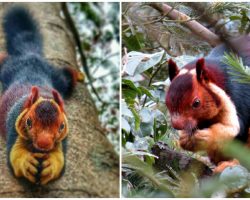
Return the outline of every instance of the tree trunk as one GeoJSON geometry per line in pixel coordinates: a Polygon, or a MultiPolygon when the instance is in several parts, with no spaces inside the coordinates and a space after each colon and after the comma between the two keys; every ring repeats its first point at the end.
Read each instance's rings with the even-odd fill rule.
{"type": "MultiPolygon", "coordinates": [[[[119,157],[114,151],[112,146],[107,139],[102,130],[98,118],[98,113],[86,87],[83,83],[78,83],[72,97],[64,102],[69,122],[69,126],[68,145],[66,157],[66,170],[64,175],[57,180],[45,186],[38,186],[30,185],[14,178],[7,166],[6,149],[6,142],[2,137],[0,140],[0,169],[2,174],[0,176],[0,197],[119,197],[119,157]]],[[[75,68],[77,67],[75,47],[74,41],[64,19],[61,14],[61,3],[24,3],[31,11],[39,23],[44,39],[44,53],[47,59],[59,67],[65,65],[70,65],[75,68]]],[[[12,3],[0,3],[0,20],[5,11],[12,3]]],[[[5,52],[4,43],[4,37],[1,27],[0,34],[0,50],[5,52]]]]}

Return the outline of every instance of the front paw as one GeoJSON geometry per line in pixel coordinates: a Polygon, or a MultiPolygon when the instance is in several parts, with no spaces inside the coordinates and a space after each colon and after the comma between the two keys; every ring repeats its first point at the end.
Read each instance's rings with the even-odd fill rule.
{"type": "Polygon", "coordinates": [[[236,159],[232,159],[234,160],[224,161],[220,162],[217,167],[213,170],[213,173],[216,174],[220,173],[225,170],[225,168],[229,167],[233,167],[237,165],[240,165],[239,161],[236,159]]]}
{"type": "Polygon", "coordinates": [[[212,140],[213,136],[211,131],[208,129],[203,129],[201,130],[197,130],[194,134],[193,136],[195,141],[195,145],[198,151],[199,150],[206,150],[211,144],[212,146],[212,140]]]}
{"type": "Polygon", "coordinates": [[[34,154],[30,152],[27,151],[22,153],[19,158],[16,159],[17,162],[13,162],[12,165],[15,176],[20,177],[24,177],[30,181],[30,182],[34,183],[36,182],[36,178],[35,177],[38,172],[38,170],[37,168],[39,164],[39,161],[35,158],[41,158],[45,155],[43,154],[34,154]]]}
{"type": "Polygon", "coordinates": [[[44,185],[53,180],[59,177],[64,166],[64,158],[62,153],[50,153],[47,159],[43,161],[42,165],[43,171],[42,169],[40,182],[43,186],[44,185]]]}
{"type": "Polygon", "coordinates": [[[194,151],[195,149],[195,144],[193,138],[189,135],[191,134],[189,134],[184,131],[180,131],[180,137],[179,142],[181,147],[186,150],[190,151],[194,151]]]}

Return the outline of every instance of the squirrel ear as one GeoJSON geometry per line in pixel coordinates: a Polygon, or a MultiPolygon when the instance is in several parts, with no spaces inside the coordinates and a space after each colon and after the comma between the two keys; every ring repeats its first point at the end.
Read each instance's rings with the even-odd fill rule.
{"type": "Polygon", "coordinates": [[[64,104],[62,99],[60,95],[56,90],[52,90],[52,94],[55,101],[59,106],[64,113],[64,104]]]}
{"type": "Polygon", "coordinates": [[[197,79],[200,83],[203,80],[208,81],[209,79],[209,75],[207,70],[205,66],[205,60],[204,58],[200,58],[196,63],[196,69],[197,79]]]}
{"type": "Polygon", "coordinates": [[[30,97],[29,95],[27,102],[26,100],[26,102],[24,107],[27,108],[34,104],[38,99],[39,97],[39,90],[37,86],[32,86],[31,91],[30,97]]]}
{"type": "Polygon", "coordinates": [[[171,59],[169,59],[168,62],[169,76],[171,82],[177,74],[178,76],[179,70],[175,62],[171,59]]]}

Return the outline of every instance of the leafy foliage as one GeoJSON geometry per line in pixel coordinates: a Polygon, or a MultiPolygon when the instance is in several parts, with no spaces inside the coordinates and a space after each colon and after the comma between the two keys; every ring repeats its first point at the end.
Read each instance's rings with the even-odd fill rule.
{"type": "MultiPolygon", "coordinates": [[[[99,117],[102,123],[104,129],[111,141],[115,146],[118,153],[119,151],[119,111],[118,113],[119,105],[119,78],[119,61],[120,57],[119,50],[119,11],[119,3],[96,3],[68,3],[69,9],[73,17],[79,33],[81,42],[87,61],[90,73],[93,79],[93,84],[99,95],[102,101],[101,103],[94,94],[91,94],[94,100],[99,113],[99,117]]],[[[88,88],[91,90],[89,83],[87,83],[88,88]]],[[[79,62],[80,64],[80,57],[79,62]]]]}
{"type": "Polygon", "coordinates": [[[233,75],[238,82],[245,83],[250,83],[250,70],[248,66],[244,66],[242,59],[235,54],[233,53],[227,54],[229,53],[225,53],[224,60],[223,62],[229,66],[231,66],[231,67],[233,71],[229,72],[229,73],[233,75]]]}
{"type": "MultiPolygon", "coordinates": [[[[248,197],[250,196],[249,149],[245,148],[242,144],[232,143],[225,146],[224,153],[232,156],[240,161],[242,165],[227,168],[219,175],[204,178],[199,177],[197,166],[193,166],[191,170],[185,171],[179,171],[173,166],[165,166],[165,170],[161,170],[156,166],[157,156],[153,155],[151,150],[153,146],[159,142],[162,142],[175,151],[200,160],[204,160],[205,153],[192,153],[181,150],[178,144],[178,136],[175,130],[170,127],[169,119],[165,104],[165,90],[169,85],[168,74],[166,70],[167,66],[167,60],[174,54],[173,51],[179,55],[184,54],[175,58],[178,66],[182,66],[195,58],[193,56],[204,56],[210,48],[207,43],[195,37],[179,22],[168,21],[167,16],[162,16],[146,3],[123,3],[123,47],[129,51],[125,55],[122,82],[122,101],[121,105],[122,119],[122,150],[123,154],[122,159],[123,164],[122,169],[122,193],[124,197],[248,197]],[[171,47],[178,43],[187,51],[175,50],[175,46],[171,52],[165,42],[169,44],[171,40],[171,47]],[[187,50],[190,46],[193,47],[187,50]]],[[[214,15],[218,16],[225,21],[226,26],[230,26],[236,32],[240,31],[241,24],[231,17],[247,9],[248,5],[240,3],[207,3],[206,11],[201,16],[198,11],[191,17],[196,18],[202,23],[202,18],[206,15],[214,15]]],[[[248,67],[243,64],[241,59],[233,54],[226,54],[223,62],[232,68],[232,72],[235,76],[235,80],[240,81],[249,82],[249,78],[248,67]]],[[[187,14],[194,13],[194,6],[183,3],[167,3],[187,14]]],[[[212,168],[214,166],[206,162],[206,164],[212,168]]]]}

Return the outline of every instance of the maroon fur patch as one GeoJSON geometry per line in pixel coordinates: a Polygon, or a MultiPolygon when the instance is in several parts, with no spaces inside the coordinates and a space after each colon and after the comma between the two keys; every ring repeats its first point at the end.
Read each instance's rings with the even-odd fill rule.
{"type": "Polygon", "coordinates": [[[57,118],[59,114],[58,109],[54,104],[49,101],[42,101],[42,102],[38,104],[35,110],[35,112],[36,116],[41,124],[45,126],[48,126],[54,123],[54,122],[57,118]]]}
{"type": "MultiPolygon", "coordinates": [[[[225,75],[223,71],[220,66],[217,65],[219,64],[214,63],[210,60],[204,59],[204,63],[206,71],[206,75],[209,80],[210,81],[214,83],[222,89],[225,90],[225,75]]],[[[196,62],[193,62],[186,65],[185,65],[183,69],[191,70],[196,68],[196,62]]]]}
{"type": "Polygon", "coordinates": [[[171,105],[171,108],[169,108],[171,112],[178,111],[180,108],[181,110],[180,105],[184,105],[183,102],[188,101],[188,98],[193,91],[193,76],[190,74],[184,74],[176,77],[174,81],[171,84],[166,99],[167,105],[171,105]]]}

